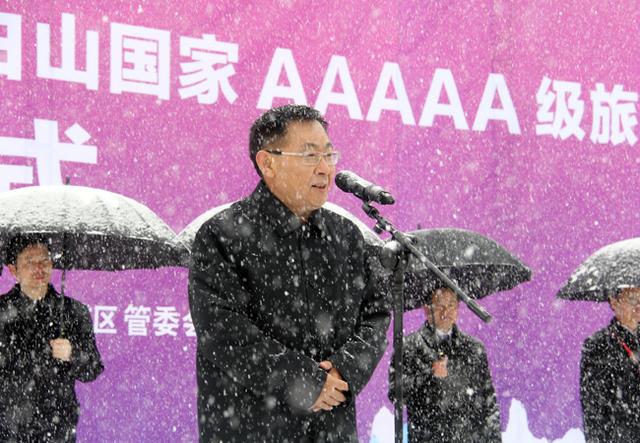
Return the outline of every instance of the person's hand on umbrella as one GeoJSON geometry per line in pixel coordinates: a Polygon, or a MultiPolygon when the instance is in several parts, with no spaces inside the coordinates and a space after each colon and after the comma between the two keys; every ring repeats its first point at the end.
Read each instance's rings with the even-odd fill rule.
{"type": "Polygon", "coordinates": [[[340,374],[330,361],[322,361],[319,366],[322,369],[327,372],[327,377],[321,392],[316,401],[310,409],[314,412],[318,412],[322,410],[330,411],[335,407],[346,401],[346,396],[343,394],[349,390],[348,385],[342,378],[340,374]]]}
{"type": "Polygon", "coordinates": [[[448,375],[448,367],[447,369],[448,357],[444,356],[437,360],[432,363],[432,369],[433,375],[437,378],[446,378],[448,375]]]}
{"type": "Polygon", "coordinates": [[[57,359],[62,361],[69,362],[71,357],[72,346],[69,340],[62,338],[58,338],[56,339],[50,340],[50,344],[52,351],[52,356],[57,359]]]}

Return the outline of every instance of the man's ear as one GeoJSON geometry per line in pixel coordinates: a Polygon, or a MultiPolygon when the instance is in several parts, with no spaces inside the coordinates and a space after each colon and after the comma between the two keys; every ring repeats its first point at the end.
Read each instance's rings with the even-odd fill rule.
{"type": "Polygon", "coordinates": [[[256,162],[261,172],[263,177],[267,177],[271,178],[275,176],[275,172],[273,168],[273,159],[271,155],[264,150],[260,150],[256,155],[256,162]]]}

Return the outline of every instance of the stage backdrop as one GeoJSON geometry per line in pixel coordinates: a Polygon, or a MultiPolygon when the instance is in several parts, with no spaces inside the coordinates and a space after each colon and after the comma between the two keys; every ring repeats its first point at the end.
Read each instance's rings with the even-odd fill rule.
{"type": "MultiPolygon", "coordinates": [[[[588,254],[606,244],[638,235],[640,187],[637,112],[640,43],[636,2],[628,1],[381,1],[148,1],[95,0],[17,1],[0,3],[0,190],[64,181],[122,193],[149,205],[177,232],[206,209],[246,196],[258,182],[247,154],[248,127],[266,108],[291,102],[311,104],[326,114],[332,140],[344,157],[338,169],[350,169],[390,190],[398,202],[383,211],[401,229],[456,227],[475,230],[502,243],[534,269],[534,281],[481,302],[494,316],[493,323],[483,324],[465,309],[459,325],[485,342],[501,409],[503,430],[508,441],[582,440],[579,396],[579,363],[582,340],[607,323],[611,313],[606,305],[560,302],[553,297],[570,273],[588,254]]],[[[112,273],[71,272],[67,292],[90,306],[106,371],[96,382],[78,386],[82,407],[79,441],[193,441],[197,438],[194,334],[187,303],[187,271],[174,269],[112,273]]],[[[392,423],[386,392],[390,348],[358,401],[358,428],[361,441],[389,441],[392,423]]],[[[361,216],[356,199],[334,189],[330,199],[361,216]]],[[[406,333],[416,329],[424,319],[419,312],[406,315],[406,333]]],[[[0,281],[2,292],[14,284],[6,271],[0,281]]]]}

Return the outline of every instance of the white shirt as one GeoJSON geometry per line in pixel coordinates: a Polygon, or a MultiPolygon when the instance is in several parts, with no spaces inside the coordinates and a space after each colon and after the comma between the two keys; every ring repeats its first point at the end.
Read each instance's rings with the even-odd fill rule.
{"type": "Polygon", "coordinates": [[[439,329],[436,328],[436,334],[438,338],[439,341],[442,341],[450,339],[452,334],[452,329],[450,329],[447,331],[443,331],[439,329]]]}

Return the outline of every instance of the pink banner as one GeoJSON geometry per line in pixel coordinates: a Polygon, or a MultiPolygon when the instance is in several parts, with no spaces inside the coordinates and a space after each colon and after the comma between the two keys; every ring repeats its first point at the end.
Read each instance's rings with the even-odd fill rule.
{"type": "MultiPolygon", "coordinates": [[[[204,210],[246,196],[258,181],[248,156],[248,128],[255,118],[269,107],[291,102],[306,103],[326,112],[332,142],[343,154],[339,169],[350,169],[392,191],[398,203],[383,212],[401,228],[460,227],[477,231],[502,243],[534,270],[534,281],[481,301],[495,318],[487,326],[464,310],[460,327],[485,342],[500,404],[505,441],[520,435],[569,440],[581,432],[578,374],[582,340],[605,325],[611,315],[608,306],[557,301],[554,295],[580,261],[603,245],[637,235],[638,217],[637,75],[640,46],[634,14],[636,2],[476,2],[379,1],[375,5],[354,1],[309,2],[292,0],[253,2],[240,6],[231,1],[140,2],[90,1],[10,2],[0,6],[0,191],[33,184],[61,183],[67,175],[73,184],[102,188],[127,195],[148,205],[178,232],[204,210]]],[[[79,441],[196,441],[195,341],[188,311],[186,270],[180,269],[110,273],[71,272],[68,293],[91,307],[97,339],[107,370],[96,382],[78,387],[82,401],[79,441]]],[[[386,397],[389,349],[357,403],[360,440],[387,441],[391,406],[386,397]]],[[[362,216],[357,200],[334,189],[331,200],[362,216]]],[[[407,315],[407,332],[416,329],[424,319],[418,312],[407,315]]],[[[13,284],[7,272],[0,278],[2,293],[13,284]]]]}

